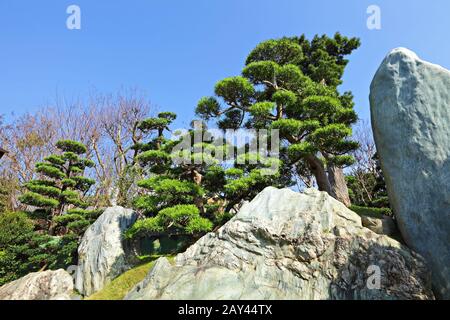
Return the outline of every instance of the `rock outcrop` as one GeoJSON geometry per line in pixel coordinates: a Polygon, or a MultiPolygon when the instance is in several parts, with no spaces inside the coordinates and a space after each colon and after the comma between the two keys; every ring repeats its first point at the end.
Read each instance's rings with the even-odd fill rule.
{"type": "Polygon", "coordinates": [[[63,269],[55,271],[50,271],[31,273],[24,277],[0,287],[0,300],[71,300],[74,295],[73,289],[74,289],[72,276],[63,269]]]}
{"type": "Polygon", "coordinates": [[[100,290],[113,279],[130,268],[126,258],[126,249],[123,244],[122,234],[127,229],[137,220],[137,215],[133,210],[117,207],[108,208],[93,225],[91,225],[84,235],[78,249],[79,262],[76,274],[75,287],[81,294],[88,296],[100,290]]]}
{"type": "Polygon", "coordinates": [[[397,228],[395,223],[393,219],[392,218],[387,216],[382,218],[378,218],[366,216],[361,216],[362,224],[365,227],[378,234],[385,235],[392,237],[396,235],[397,233],[397,228]]]}
{"type": "Polygon", "coordinates": [[[360,217],[324,192],[309,189],[300,194],[288,189],[267,188],[250,203],[245,204],[236,216],[216,232],[207,234],[185,252],[177,256],[173,265],[165,258],[159,259],[144,281],[137,285],[125,298],[130,300],[161,299],[359,299],[432,299],[431,285],[425,263],[421,257],[387,236],[379,235],[362,226],[360,217]]]}
{"type": "Polygon", "coordinates": [[[428,262],[432,270],[433,284],[437,297],[450,299],[450,121],[450,71],[439,66],[421,60],[411,51],[400,48],[392,51],[383,61],[372,82],[370,98],[373,130],[390,199],[401,233],[407,245],[420,253],[428,262]]]}

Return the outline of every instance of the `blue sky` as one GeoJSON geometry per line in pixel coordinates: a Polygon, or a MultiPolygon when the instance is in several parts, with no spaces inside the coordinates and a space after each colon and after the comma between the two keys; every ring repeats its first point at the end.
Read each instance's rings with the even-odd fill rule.
{"type": "Polygon", "coordinates": [[[342,90],[350,90],[355,94],[356,108],[361,118],[369,119],[368,95],[370,82],[378,66],[388,51],[401,45],[414,51],[422,58],[450,69],[450,0],[421,1],[417,0],[344,0],[340,1],[324,0],[166,0],[162,1],[150,0],[71,0],[0,0],[0,114],[19,114],[33,110],[55,99],[56,93],[72,99],[85,96],[94,89],[106,93],[116,91],[122,87],[138,87],[162,110],[176,111],[179,115],[178,126],[186,126],[194,116],[193,111],[199,98],[212,94],[214,84],[225,77],[239,74],[248,53],[260,42],[267,39],[304,34],[311,38],[315,33],[333,35],[337,30],[345,35],[361,37],[362,45],[351,57],[351,61],[346,71],[342,90]],[[82,14],[82,30],[68,30],[66,26],[66,8],[73,3],[80,6],[82,14]],[[366,9],[373,3],[381,8],[382,30],[368,30],[366,9]]]}

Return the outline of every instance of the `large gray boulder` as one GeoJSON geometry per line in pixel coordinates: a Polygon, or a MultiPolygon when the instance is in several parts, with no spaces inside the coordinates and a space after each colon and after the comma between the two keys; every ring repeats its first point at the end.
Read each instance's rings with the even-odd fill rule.
{"type": "Polygon", "coordinates": [[[439,66],[420,60],[415,53],[403,48],[392,50],[383,62],[372,81],[370,98],[373,130],[390,198],[403,238],[409,246],[424,256],[432,269],[433,283],[436,295],[441,298],[450,299],[450,71],[439,66]]]}
{"type": "Polygon", "coordinates": [[[161,299],[314,299],[433,299],[428,272],[421,257],[387,236],[377,234],[362,226],[360,217],[326,193],[311,188],[300,194],[288,189],[267,188],[250,203],[245,204],[236,216],[216,232],[207,234],[185,252],[177,256],[173,265],[165,258],[159,259],[144,281],[131,290],[125,298],[130,300],[161,299]],[[370,278],[374,273],[381,271],[380,277],[370,278]]]}
{"type": "Polygon", "coordinates": [[[126,255],[126,248],[123,243],[123,232],[131,226],[137,220],[137,215],[133,210],[115,206],[117,207],[108,208],[86,232],[83,237],[78,250],[79,261],[76,273],[75,287],[83,295],[88,296],[100,290],[107,284],[119,275],[130,268],[126,255]]]}
{"type": "Polygon", "coordinates": [[[0,287],[0,300],[71,300],[74,295],[73,277],[63,269],[55,271],[50,271],[31,273],[24,277],[0,287]]]}

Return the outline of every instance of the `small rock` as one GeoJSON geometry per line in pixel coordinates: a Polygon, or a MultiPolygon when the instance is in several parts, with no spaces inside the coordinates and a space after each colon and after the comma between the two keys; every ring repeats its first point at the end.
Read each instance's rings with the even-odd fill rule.
{"type": "Polygon", "coordinates": [[[24,277],[0,287],[0,300],[71,300],[74,295],[73,288],[74,290],[73,280],[72,276],[64,270],[61,269],[56,271],[50,271],[31,273],[24,277]]]}
{"type": "Polygon", "coordinates": [[[392,237],[396,235],[397,233],[397,228],[394,220],[390,217],[377,218],[373,217],[366,216],[362,216],[361,218],[363,226],[378,234],[382,235],[386,235],[392,237]]]}

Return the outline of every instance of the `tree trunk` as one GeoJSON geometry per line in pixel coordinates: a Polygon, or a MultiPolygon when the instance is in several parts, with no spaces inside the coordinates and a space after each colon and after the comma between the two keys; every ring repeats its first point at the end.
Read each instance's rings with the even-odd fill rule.
{"type": "Polygon", "coordinates": [[[324,191],[331,195],[331,188],[330,183],[328,179],[326,171],[322,162],[315,156],[308,156],[306,159],[308,163],[310,169],[314,176],[315,176],[318,187],[320,191],[324,191]]]}
{"type": "MultiPolygon", "coordinates": [[[[201,187],[201,185],[203,177],[197,170],[193,169],[191,172],[191,177],[194,183],[200,187],[201,187]]],[[[194,199],[194,203],[200,211],[200,213],[203,217],[205,214],[206,209],[205,211],[203,200],[202,197],[197,197],[197,195],[194,199]]]]}
{"type": "Polygon", "coordinates": [[[331,191],[330,195],[348,207],[350,207],[351,203],[348,190],[343,171],[343,169],[334,165],[330,164],[328,167],[328,178],[330,186],[330,191],[331,191]]]}
{"type": "Polygon", "coordinates": [[[310,156],[306,158],[311,171],[316,179],[317,184],[320,191],[324,191],[334,198],[341,202],[348,207],[351,205],[347,186],[342,168],[331,165],[326,170],[322,162],[315,156],[310,156]]]}

